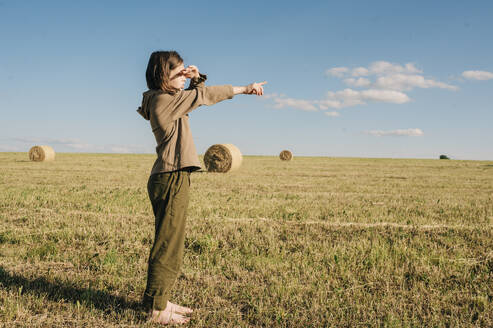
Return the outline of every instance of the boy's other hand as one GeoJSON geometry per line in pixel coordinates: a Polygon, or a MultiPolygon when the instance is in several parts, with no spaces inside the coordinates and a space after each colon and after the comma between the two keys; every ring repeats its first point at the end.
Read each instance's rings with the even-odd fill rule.
{"type": "Polygon", "coordinates": [[[197,67],[193,65],[190,65],[183,70],[183,75],[187,78],[197,78],[201,75],[199,75],[199,71],[197,67]]]}

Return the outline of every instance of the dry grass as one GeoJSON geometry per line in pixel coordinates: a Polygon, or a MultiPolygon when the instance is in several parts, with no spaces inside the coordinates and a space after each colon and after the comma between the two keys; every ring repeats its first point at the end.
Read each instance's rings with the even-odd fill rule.
{"type": "MultiPolygon", "coordinates": [[[[493,326],[493,162],[330,158],[296,158],[289,162],[279,161],[278,157],[258,157],[246,156],[240,169],[227,175],[202,172],[193,175],[184,267],[176,287],[174,300],[197,309],[189,327],[280,327],[369,326],[402,327],[433,326],[442,327],[493,326]]],[[[9,327],[148,327],[138,305],[145,283],[146,260],[152,240],[153,219],[146,191],[147,178],[154,159],[151,155],[58,154],[55,163],[31,163],[25,153],[0,153],[0,324],[9,327]]]]}

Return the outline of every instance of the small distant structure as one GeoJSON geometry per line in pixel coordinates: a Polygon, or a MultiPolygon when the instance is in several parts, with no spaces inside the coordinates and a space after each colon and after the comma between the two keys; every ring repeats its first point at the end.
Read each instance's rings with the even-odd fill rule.
{"type": "Polygon", "coordinates": [[[447,160],[451,159],[446,155],[443,155],[443,154],[439,156],[439,159],[443,159],[447,160]]]}

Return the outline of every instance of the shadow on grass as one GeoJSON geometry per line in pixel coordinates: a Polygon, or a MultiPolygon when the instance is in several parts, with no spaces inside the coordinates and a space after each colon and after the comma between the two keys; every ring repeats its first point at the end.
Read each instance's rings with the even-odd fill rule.
{"type": "Polygon", "coordinates": [[[94,308],[102,311],[106,314],[120,314],[129,309],[137,312],[136,316],[140,320],[145,320],[145,311],[140,302],[130,301],[120,296],[116,296],[104,291],[96,290],[89,288],[82,288],[68,284],[70,283],[54,281],[54,282],[49,281],[44,277],[40,277],[29,279],[15,273],[10,273],[0,266],[0,287],[19,291],[23,294],[29,294],[43,296],[52,301],[57,302],[67,302],[75,304],[79,303],[82,306],[89,308],[94,308]]]}

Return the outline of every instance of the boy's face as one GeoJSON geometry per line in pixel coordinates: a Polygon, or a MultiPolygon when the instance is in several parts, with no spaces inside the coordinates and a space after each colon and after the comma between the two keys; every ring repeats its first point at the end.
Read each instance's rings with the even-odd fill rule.
{"type": "Polygon", "coordinates": [[[184,89],[185,84],[186,80],[187,79],[183,73],[185,69],[183,62],[182,64],[181,64],[170,72],[170,86],[177,89],[184,89]]]}

